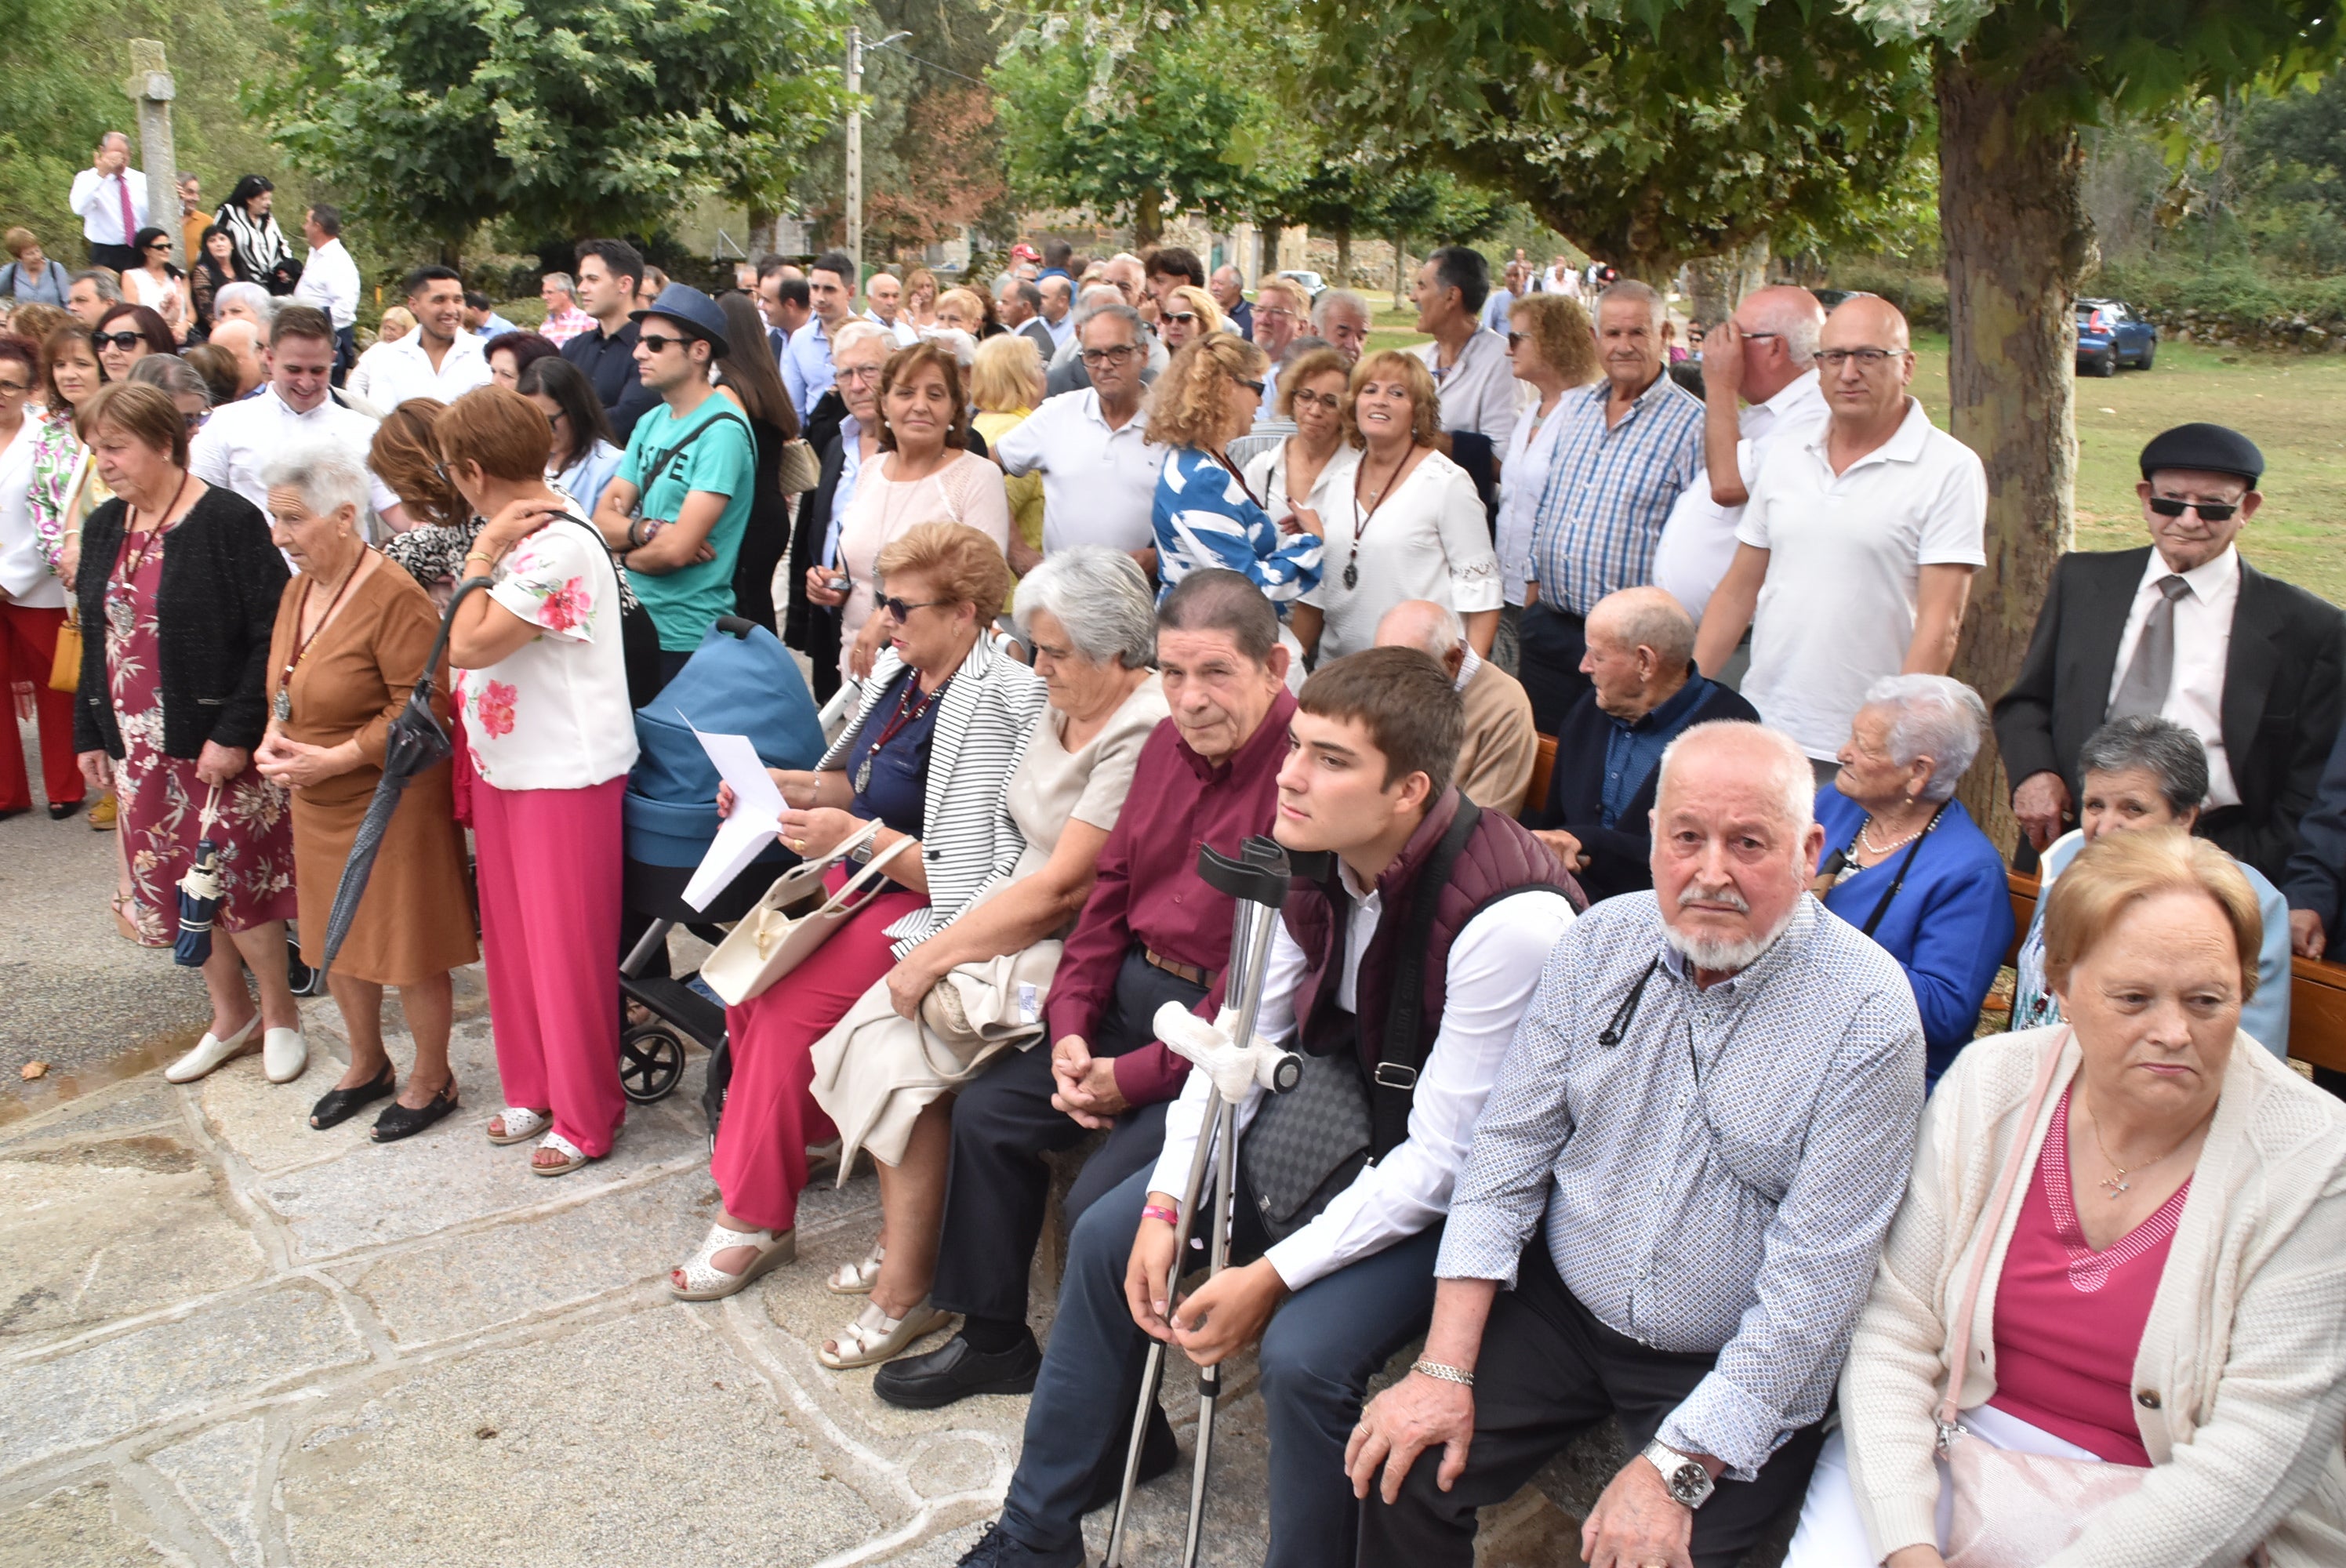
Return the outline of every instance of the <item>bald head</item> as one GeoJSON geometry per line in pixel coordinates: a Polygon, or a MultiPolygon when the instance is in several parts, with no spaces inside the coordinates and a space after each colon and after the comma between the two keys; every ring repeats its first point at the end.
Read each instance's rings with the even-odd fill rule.
{"type": "Polygon", "coordinates": [[[1599,600],[1585,623],[1586,651],[1579,668],[1591,678],[1598,708],[1614,718],[1633,723],[1672,697],[1688,681],[1696,633],[1695,623],[1675,597],[1660,588],[1648,585],[1622,589],[1599,600]]]}
{"type": "Polygon", "coordinates": [[[1451,608],[1427,600],[1407,600],[1394,606],[1380,619],[1374,635],[1375,647],[1404,647],[1423,651],[1442,663],[1454,680],[1464,663],[1465,630],[1461,617],[1451,608]]]}
{"type": "Polygon", "coordinates": [[[1744,340],[1738,388],[1748,402],[1765,402],[1811,368],[1827,313],[1814,293],[1804,288],[1778,284],[1751,291],[1739,301],[1733,314],[1734,326],[1744,340]]]}
{"type": "Polygon", "coordinates": [[[1914,363],[1908,324],[1901,311],[1876,295],[1856,295],[1842,302],[1827,318],[1820,340],[1819,361],[1821,384],[1836,429],[1845,436],[1863,441],[1856,454],[1874,450],[1887,441],[1903,419],[1914,363]]]}
{"type": "Polygon", "coordinates": [[[251,392],[265,379],[266,372],[260,356],[260,331],[252,321],[240,318],[218,322],[207,341],[230,353],[237,367],[240,396],[251,392]]]}

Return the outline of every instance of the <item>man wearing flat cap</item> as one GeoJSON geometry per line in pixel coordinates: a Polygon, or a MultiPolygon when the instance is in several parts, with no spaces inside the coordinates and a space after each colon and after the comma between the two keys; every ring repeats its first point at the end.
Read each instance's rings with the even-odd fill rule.
{"type": "Polygon", "coordinates": [[[2235,541],[2259,507],[2263,455],[2244,434],[2213,423],[2186,423],[2157,435],[2142,450],[2138,487],[2151,545],[2128,551],[2066,554],[2057,564],[2020,676],[1994,708],[1994,724],[2022,830],[2040,851],[2076,820],[2078,747],[2107,718],[2160,716],[2197,732],[2207,748],[2210,788],[2196,830],[2277,882],[2283,878],[2300,818],[2312,799],[2341,718],[2341,657],[2346,657],[2346,616],[2307,591],[2261,574],[2239,555],[2235,541]]]}
{"type": "Polygon", "coordinates": [[[636,422],[622,464],[604,492],[593,520],[627,570],[630,585],[652,618],[660,647],[662,684],[679,669],[719,616],[733,613],[736,560],[753,500],[756,466],[754,438],[741,409],[710,384],[712,361],[728,352],[726,319],[712,299],[690,286],[669,282],[648,308],[629,313],[640,330],[633,351],[642,383],[662,401],[636,422]]]}

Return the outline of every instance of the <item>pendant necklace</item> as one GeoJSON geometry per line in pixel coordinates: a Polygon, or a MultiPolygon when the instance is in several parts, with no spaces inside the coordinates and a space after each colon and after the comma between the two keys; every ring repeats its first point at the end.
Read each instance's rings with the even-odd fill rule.
{"type": "Polygon", "coordinates": [[[172,511],[176,508],[193,475],[186,473],[172,499],[158,518],[156,527],[141,535],[137,528],[137,508],[128,508],[126,522],[128,535],[123,555],[128,565],[110,585],[106,598],[106,610],[110,626],[118,637],[127,640],[135,631],[137,615],[135,579],[162,536],[172,511]],[[130,540],[138,541],[135,555],[128,549],[130,540]]]}
{"type": "Polygon", "coordinates": [[[2192,1135],[2189,1132],[2158,1156],[2141,1162],[2133,1167],[2123,1167],[2110,1154],[2099,1133],[2097,1120],[2087,1106],[2086,1118],[2098,1151],[2116,1174],[2101,1179],[2097,1185],[2106,1189],[2110,1200],[2116,1201],[2132,1187],[2128,1176],[2150,1166],[2159,1164],[2175,1153],[2192,1135]]]}
{"type": "Polygon", "coordinates": [[[1361,541],[1369,522],[1397,484],[1402,471],[1408,464],[1414,448],[1405,450],[1383,485],[1373,493],[1367,514],[1363,514],[1360,507],[1360,490],[1356,483],[1352,497],[1352,507],[1355,520],[1350,554],[1341,575],[1342,585],[1348,590],[1356,589],[1359,579],[1357,559],[1361,541]]]}
{"type": "Polygon", "coordinates": [[[896,707],[895,713],[883,728],[880,736],[865,751],[858,765],[854,779],[855,789],[859,795],[868,790],[874,760],[879,754],[905,727],[920,718],[950,682],[950,677],[933,691],[922,695],[917,706],[913,706],[913,697],[919,686],[918,672],[913,672],[896,707]]]}
{"type": "MultiPolygon", "coordinates": [[[[290,722],[291,716],[290,687],[296,667],[332,619],[366,565],[367,546],[362,545],[361,555],[336,590],[322,616],[306,636],[298,636],[300,620],[296,623],[297,641],[282,670],[272,703],[272,713],[279,723],[290,722]]],[[[301,612],[306,616],[308,599],[315,578],[304,575],[301,612]]]]}

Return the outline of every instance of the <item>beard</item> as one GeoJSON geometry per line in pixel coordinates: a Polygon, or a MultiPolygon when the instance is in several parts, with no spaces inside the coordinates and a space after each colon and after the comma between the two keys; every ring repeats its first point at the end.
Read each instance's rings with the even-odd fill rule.
{"type": "MultiPolygon", "coordinates": [[[[1664,935],[1667,943],[1697,969],[1716,973],[1734,973],[1749,967],[1768,951],[1790,922],[1800,905],[1797,898],[1768,930],[1738,938],[1696,931],[1688,931],[1665,921],[1664,935]]],[[[1679,893],[1676,901],[1680,909],[1697,901],[1723,905],[1748,915],[1749,904],[1729,883],[1708,887],[1691,881],[1679,893]]]]}

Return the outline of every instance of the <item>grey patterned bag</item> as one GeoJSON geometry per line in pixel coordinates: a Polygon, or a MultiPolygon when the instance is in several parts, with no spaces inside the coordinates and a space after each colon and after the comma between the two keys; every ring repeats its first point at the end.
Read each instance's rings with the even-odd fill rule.
{"type": "Polygon", "coordinates": [[[1369,1101],[1355,1052],[1349,1044],[1325,1056],[1301,1053],[1302,1072],[1298,1086],[1284,1095],[1265,1095],[1239,1142],[1238,1162],[1245,1196],[1272,1242],[1282,1240],[1313,1220],[1363,1169],[1371,1154],[1372,1133],[1369,1101]]]}

